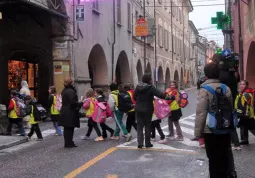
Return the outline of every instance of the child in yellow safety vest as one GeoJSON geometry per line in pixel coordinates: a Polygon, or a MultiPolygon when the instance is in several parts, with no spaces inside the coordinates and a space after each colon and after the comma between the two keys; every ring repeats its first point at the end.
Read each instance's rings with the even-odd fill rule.
{"type": "Polygon", "coordinates": [[[17,105],[16,101],[17,95],[18,94],[17,91],[13,90],[11,92],[11,99],[9,103],[8,109],[8,113],[9,123],[7,129],[7,135],[12,135],[12,125],[15,124],[18,126],[19,130],[21,136],[25,136],[25,132],[24,128],[22,124],[22,119],[24,118],[19,118],[17,114],[17,105]]]}
{"type": "Polygon", "coordinates": [[[26,113],[30,115],[30,119],[29,123],[31,124],[31,128],[29,133],[28,134],[28,139],[30,140],[34,133],[35,132],[38,138],[37,141],[42,141],[43,139],[41,131],[39,126],[39,122],[37,120],[36,122],[34,111],[35,113],[35,107],[36,107],[32,100],[33,99],[29,96],[26,96],[26,113]]]}
{"type": "Polygon", "coordinates": [[[60,111],[57,108],[57,95],[56,88],[55,86],[51,86],[49,89],[49,99],[48,103],[50,115],[51,115],[51,119],[53,123],[53,125],[56,131],[56,135],[62,136],[62,134],[63,134],[61,129],[59,125],[58,127],[58,123],[60,111]]]}

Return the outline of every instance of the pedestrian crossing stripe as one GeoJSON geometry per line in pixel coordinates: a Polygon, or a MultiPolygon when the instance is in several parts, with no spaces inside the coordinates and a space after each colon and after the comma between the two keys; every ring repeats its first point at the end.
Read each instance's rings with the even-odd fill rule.
{"type": "MultiPolygon", "coordinates": [[[[179,122],[184,136],[184,141],[179,141],[178,143],[191,147],[199,147],[199,143],[196,141],[192,141],[189,139],[194,137],[194,133],[195,121],[196,114],[193,114],[187,117],[181,118],[179,122]],[[189,138],[186,137],[188,136],[189,138]]],[[[153,149],[162,149],[179,150],[183,150],[170,145],[154,143],[152,144],[154,145],[153,149]]],[[[116,147],[123,147],[134,148],[137,146],[130,146],[135,142],[137,142],[137,139],[133,139],[132,141],[124,143],[116,147]]],[[[162,126],[163,133],[166,135],[168,135],[169,134],[168,129],[168,125],[164,125],[166,126],[162,126]]],[[[159,136],[158,132],[156,132],[156,135],[159,136]]],[[[187,149],[187,150],[192,151],[192,150],[187,149]]],[[[176,134],[176,129],[175,132],[176,134]]]]}

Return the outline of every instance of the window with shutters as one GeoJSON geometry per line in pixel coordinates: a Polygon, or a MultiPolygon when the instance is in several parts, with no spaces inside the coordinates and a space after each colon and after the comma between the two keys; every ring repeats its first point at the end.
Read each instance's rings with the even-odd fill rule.
{"type": "Polygon", "coordinates": [[[99,5],[98,0],[94,0],[92,3],[92,9],[97,10],[98,12],[99,8],[99,5]]]}
{"type": "Polygon", "coordinates": [[[162,37],[162,46],[164,49],[165,45],[165,37],[164,28],[162,27],[161,29],[162,33],[161,31],[162,37]]]}
{"type": "Polygon", "coordinates": [[[117,23],[120,24],[121,24],[121,0],[117,0],[117,23]]]}
{"type": "Polygon", "coordinates": [[[158,28],[158,45],[161,47],[163,47],[163,43],[162,38],[163,35],[162,32],[163,27],[159,25],[158,28]]]}
{"type": "Polygon", "coordinates": [[[165,32],[164,38],[165,36],[165,49],[168,50],[169,48],[169,37],[168,32],[165,28],[164,34],[165,32]]]}
{"type": "Polygon", "coordinates": [[[130,3],[127,3],[127,21],[128,19],[127,24],[128,22],[127,26],[128,24],[128,30],[131,31],[131,7],[130,3]]]}
{"type": "Polygon", "coordinates": [[[169,34],[169,50],[172,51],[173,51],[172,48],[172,35],[170,31],[169,34]]]}

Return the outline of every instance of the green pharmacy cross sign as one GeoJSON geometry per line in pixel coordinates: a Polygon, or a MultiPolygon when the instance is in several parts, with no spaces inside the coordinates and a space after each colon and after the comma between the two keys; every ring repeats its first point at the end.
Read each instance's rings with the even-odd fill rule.
{"type": "Polygon", "coordinates": [[[218,48],[216,51],[217,54],[222,54],[222,48],[218,48]]]}
{"type": "Polygon", "coordinates": [[[217,17],[212,17],[211,19],[211,23],[213,24],[217,24],[217,29],[223,29],[223,28],[225,25],[230,23],[230,17],[228,15],[224,15],[224,13],[222,12],[217,12],[217,17]]]}

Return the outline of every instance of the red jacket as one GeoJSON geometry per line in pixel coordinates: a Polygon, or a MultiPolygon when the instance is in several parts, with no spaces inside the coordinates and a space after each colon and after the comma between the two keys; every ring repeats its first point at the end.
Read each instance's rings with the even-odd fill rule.
{"type": "MultiPolygon", "coordinates": [[[[167,90],[166,88],[165,94],[168,95],[169,95],[170,91],[171,93],[172,91],[171,96],[173,96],[177,97],[178,95],[178,91],[179,90],[175,89],[168,88],[167,90]]],[[[172,102],[172,100],[167,100],[166,102],[169,104],[173,103],[172,102]]]]}
{"type": "Polygon", "coordinates": [[[14,109],[14,106],[15,104],[13,100],[15,98],[12,98],[9,103],[8,110],[10,111],[14,109]]]}

